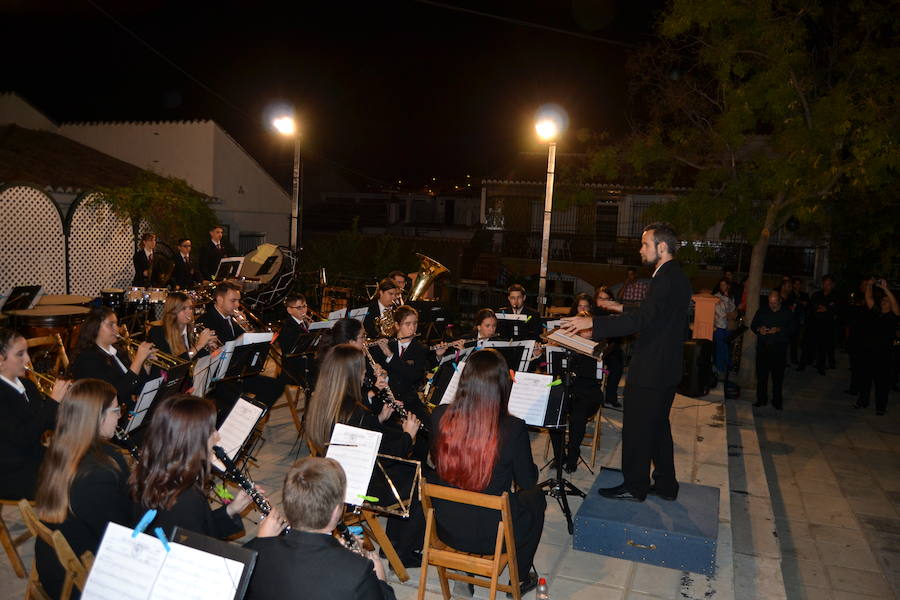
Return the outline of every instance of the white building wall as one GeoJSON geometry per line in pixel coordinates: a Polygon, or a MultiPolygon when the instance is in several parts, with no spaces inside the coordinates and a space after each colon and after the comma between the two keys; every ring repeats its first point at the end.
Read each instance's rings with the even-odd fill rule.
{"type": "Polygon", "coordinates": [[[0,97],[0,126],[14,124],[29,129],[57,132],[57,125],[15,93],[2,93],[0,97]]]}

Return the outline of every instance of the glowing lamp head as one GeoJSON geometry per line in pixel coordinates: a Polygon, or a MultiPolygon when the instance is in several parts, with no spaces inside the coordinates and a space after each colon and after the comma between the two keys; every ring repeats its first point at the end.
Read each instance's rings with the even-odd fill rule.
{"type": "Polygon", "coordinates": [[[287,136],[293,136],[296,132],[296,124],[293,118],[289,116],[281,116],[273,119],[272,124],[275,129],[281,134],[287,136]]]}
{"type": "Polygon", "coordinates": [[[537,134],[543,141],[551,141],[555,139],[559,132],[559,129],[556,123],[550,119],[543,119],[536,122],[535,129],[537,134]]]}

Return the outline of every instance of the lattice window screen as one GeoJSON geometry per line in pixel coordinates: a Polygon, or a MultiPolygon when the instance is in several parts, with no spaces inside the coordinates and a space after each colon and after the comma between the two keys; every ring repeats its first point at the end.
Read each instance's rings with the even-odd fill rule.
{"type": "Polygon", "coordinates": [[[134,273],[132,258],[134,251],[134,239],[130,220],[118,218],[107,206],[90,202],[96,196],[92,194],[71,205],[70,211],[76,211],[71,214],[69,240],[70,287],[72,294],[81,294],[95,297],[102,288],[123,288],[131,283],[134,273]]]}
{"type": "Polygon", "coordinates": [[[39,189],[27,186],[12,186],[0,192],[0,264],[0,294],[7,294],[15,285],[43,285],[43,293],[58,294],[65,293],[65,257],[63,229],[61,218],[51,198],[39,189]]]}

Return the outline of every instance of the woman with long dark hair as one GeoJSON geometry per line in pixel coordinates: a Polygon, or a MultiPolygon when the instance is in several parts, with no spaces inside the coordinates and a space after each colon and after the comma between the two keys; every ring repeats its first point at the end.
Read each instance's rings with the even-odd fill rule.
{"type": "Polygon", "coordinates": [[[0,466],[2,473],[0,480],[0,498],[15,500],[34,497],[37,472],[45,451],[41,441],[44,432],[54,427],[58,403],[62,398],[67,384],[58,381],[52,393],[52,398],[46,397],[26,375],[26,368],[30,363],[26,339],[13,329],[0,328],[0,466]]]}
{"type": "Polygon", "coordinates": [[[133,394],[139,393],[140,387],[149,374],[145,368],[145,361],[153,354],[154,346],[149,342],[142,342],[136,349],[132,359],[125,350],[115,346],[119,340],[118,318],[111,308],[103,306],[92,310],[81,328],[74,352],[71,370],[75,380],[90,378],[106,381],[115,387],[118,400],[126,405],[129,411],[134,407],[133,394]]]}
{"type": "MultiPolygon", "coordinates": [[[[621,338],[606,338],[607,345],[603,352],[602,359],[607,372],[604,393],[604,404],[610,407],[620,409],[621,405],[618,399],[618,386],[624,371],[625,356],[623,351],[621,338]]],[[[592,311],[596,315],[607,315],[612,314],[602,307],[603,302],[615,301],[615,296],[607,286],[598,286],[594,295],[595,306],[592,311]]]]}
{"type": "MultiPolygon", "coordinates": [[[[96,553],[107,524],[112,521],[126,526],[131,524],[131,506],[127,483],[129,471],[126,461],[109,441],[115,432],[120,410],[115,388],[108,383],[94,378],[76,381],[69,389],[59,407],[54,435],[39,472],[35,509],[39,518],[52,529],[61,531],[77,556],[88,550],[96,553]]],[[[55,550],[38,538],[35,547],[36,566],[43,586],[51,597],[58,597],[65,574],[56,557],[55,550]]]]}
{"type": "Polygon", "coordinates": [[[576,316],[583,312],[591,312],[593,308],[594,304],[593,300],[590,294],[584,293],[580,293],[575,296],[573,303],[567,316],[576,316]]]}
{"type": "Polygon", "coordinates": [[[216,408],[210,400],[187,395],[177,395],[166,399],[156,407],[141,448],[140,460],[134,469],[129,480],[131,496],[136,506],[135,518],[139,519],[147,509],[157,509],[157,514],[152,526],[162,526],[166,533],[176,526],[221,539],[243,532],[241,513],[252,500],[243,490],[228,504],[215,510],[211,510],[204,490],[210,480],[212,449],[218,442],[219,434],[216,428],[216,408]]]}
{"type": "Polygon", "coordinates": [[[389,385],[396,399],[403,403],[406,409],[413,412],[421,419],[427,419],[427,413],[418,395],[418,389],[424,383],[425,371],[434,364],[430,351],[417,339],[418,313],[415,308],[403,305],[393,310],[395,334],[393,338],[381,338],[378,344],[372,347],[370,351],[375,359],[381,364],[388,374],[389,385]]]}
{"type": "MultiPolygon", "coordinates": [[[[536,577],[531,571],[534,556],[542,533],[546,501],[541,490],[536,487],[538,470],[533,460],[527,427],[524,421],[509,414],[507,406],[511,383],[506,361],[495,349],[478,350],[469,356],[461,376],[454,402],[437,407],[432,414],[432,457],[437,474],[428,478],[434,483],[486,494],[499,495],[516,484],[519,491],[509,494],[516,544],[518,567],[523,593],[536,585],[536,577]]],[[[455,548],[476,553],[493,553],[498,520],[496,512],[435,500],[436,520],[441,539],[455,548]]]]}
{"type": "Polygon", "coordinates": [[[194,318],[194,307],[192,299],[186,294],[181,292],[170,292],[166,297],[161,325],[153,326],[149,332],[149,339],[158,350],[191,361],[197,354],[204,355],[209,349],[210,344],[215,342],[216,338],[215,332],[211,329],[205,328],[195,336],[193,328],[194,318]]]}

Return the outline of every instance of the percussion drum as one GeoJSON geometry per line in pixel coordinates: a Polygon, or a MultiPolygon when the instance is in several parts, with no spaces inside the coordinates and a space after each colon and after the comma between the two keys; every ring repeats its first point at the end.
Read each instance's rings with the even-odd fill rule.
{"type": "Polygon", "coordinates": [[[69,350],[73,348],[82,324],[90,311],[87,307],[70,305],[47,305],[23,310],[12,310],[9,314],[21,319],[24,325],[23,332],[26,338],[49,336],[58,333],[62,336],[64,342],[69,350]]]}
{"type": "Polygon", "coordinates": [[[118,288],[108,288],[100,291],[101,300],[102,304],[113,309],[114,311],[118,313],[125,302],[125,290],[118,288]]]}
{"type": "Polygon", "coordinates": [[[164,288],[147,288],[146,293],[147,297],[150,304],[163,304],[165,301],[168,294],[168,290],[164,288]]]}
{"type": "Polygon", "coordinates": [[[48,306],[71,305],[80,305],[85,306],[92,300],[90,297],[78,295],[43,295],[36,304],[36,306],[48,306]]]}
{"type": "Polygon", "coordinates": [[[125,298],[127,303],[134,304],[141,304],[145,302],[146,294],[146,288],[140,287],[128,287],[125,293],[125,298]]]}

